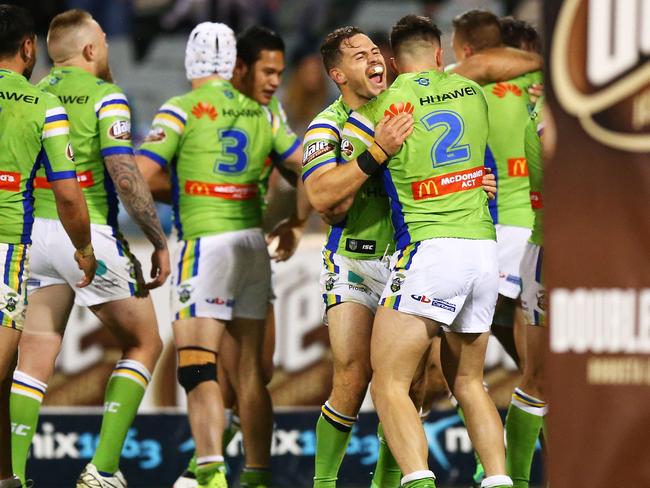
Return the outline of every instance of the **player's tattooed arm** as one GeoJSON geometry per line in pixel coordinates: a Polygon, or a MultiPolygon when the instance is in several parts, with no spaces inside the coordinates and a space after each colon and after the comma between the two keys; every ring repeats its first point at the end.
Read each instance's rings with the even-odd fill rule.
{"type": "Polygon", "coordinates": [[[158,217],[151,193],[145,181],[136,164],[133,156],[125,154],[106,156],[105,164],[121,200],[132,219],[136,222],[148,239],[156,249],[167,249],[167,240],[158,217]]]}
{"type": "Polygon", "coordinates": [[[486,49],[465,59],[450,69],[450,70],[482,85],[494,82],[505,81],[530,72],[539,70],[543,68],[543,59],[539,54],[509,47],[486,49]]]}

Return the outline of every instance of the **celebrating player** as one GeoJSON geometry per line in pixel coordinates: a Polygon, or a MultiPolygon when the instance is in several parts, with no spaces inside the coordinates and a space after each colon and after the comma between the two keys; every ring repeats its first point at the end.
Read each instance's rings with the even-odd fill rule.
{"type": "MultiPolygon", "coordinates": [[[[271,109],[275,116],[275,122],[284,126],[283,130],[291,131],[286,122],[283,109],[274,95],[280,84],[285,67],[284,54],[285,49],[283,39],[270,29],[259,26],[252,26],[237,36],[237,59],[231,82],[235,88],[248,97],[271,109]]],[[[226,408],[231,408],[233,411],[224,434],[223,444],[225,448],[240,427],[240,421],[236,409],[237,396],[233,386],[236,379],[237,364],[239,360],[239,346],[226,329],[223,333],[218,360],[218,379],[226,408]]],[[[311,208],[300,183],[298,194],[296,213],[289,218],[279,223],[270,233],[267,241],[278,238],[278,246],[274,254],[275,259],[282,261],[288,259],[294,252],[311,208]]],[[[283,154],[272,153],[268,159],[260,179],[259,187],[260,191],[259,201],[265,211],[269,177],[275,167],[291,183],[295,185],[302,168],[302,151],[297,137],[295,143],[283,154]]],[[[275,345],[275,332],[273,304],[268,305],[262,362],[264,384],[269,384],[273,373],[273,356],[275,345]]],[[[196,459],[194,455],[187,468],[175,483],[173,488],[192,488],[196,486],[196,459]]],[[[242,481],[253,484],[255,478],[267,476],[263,471],[245,468],[242,481]]],[[[248,442],[257,442],[255,438],[248,442]]]]}
{"type": "MultiPolygon", "coordinates": [[[[28,82],[36,61],[36,39],[33,20],[23,8],[0,4],[0,94],[0,151],[3,155],[0,165],[0,213],[3,217],[0,232],[0,265],[4,271],[0,289],[0,375],[2,379],[0,402],[0,488],[18,488],[24,485],[19,478],[13,476],[9,414],[9,392],[12,364],[25,319],[26,283],[29,276],[29,250],[33,225],[33,190],[36,171],[42,165],[45,178],[53,192],[52,210],[62,221],[62,231],[58,241],[50,250],[63,249],[60,255],[62,259],[74,259],[83,273],[75,272],[76,287],[82,288],[92,282],[97,265],[91,243],[90,222],[88,210],[76,176],[70,143],[68,115],[56,96],[41,91],[28,82]]],[[[37,397],[40,391],[32,392],[29,384],[19,384],[15,386],[37,397]]]]}
{"type": "MultiPolygon", "coordinates": [[[[496,226],[499,260],[499,296],[492,331],[515,361],[520,364],[513,332],[516,307],[521,288],[519,269],[524,250],[532,228],[533,216],[529,200],[528,170],[523,145],[526,122],[529,115],[530,103],[528,89],[534,84],[542,82],[542,75],[538,70],[500,83],[487,84],[484,89],[488,103],[489,126],[488,147],[486,154],[486,166],[490,167],[496,176],[498,189],[497,198],[490,202],[491,215],[496,226]]],[[[455,18],[452,45],[457,61],[461,61],[485,50],[503,45],[499,18],[490,12],[482,10],[471,10],[455,18]]]]}
{"type": "Polygon", "coordinates": [[[26,430],[16,431],[12,437],[16,473],[24,480],[26,461],[39,414],[39,409],[60,348],[63,334],[73,303],[88,307],[118,338],[124,355],[117,363],[106,388],[105,409],[99,440],[95,454],[78,479],[77,486],[127,486],[119,470],[119,460],[126,435],[134,419],[162,347],[152,302],[146,290],[160,286],[168,276],[170,269],[166,238],[160,225],[150,192],[136,166],[131,145],[129,104],[121,89],[112,83],[105,34],[88,13],[80,10],[71,10],[53,17],[48,34],[48,52],[54,63],[51,73],[38,85],[41,89],[58,96],[67,109],[70,119],[70,131],[77,164],[77,175],[89,208],[92,234],[98,261],[97,277],[89,287],[76,290],[73,286],[78,279],[70,248],[62,243],[53,248],[51,242],[60,242],[65,229],[58,219],[51,186],[41,169],[35,177],[35,207],[34,240],[31,251],[31,274],[28,286],[30,304],[27,314],[24,334],[20,343],[20,357],[12,388],[11,409],[12,423],[28,426],[26,430]],[[118,195],[132,218],[138,224],[154,247],[152,258],[152,283],[143,284],[138,265],[117,227],[118,195]]]}
{"type": "Polygon", "coordinates": [[[522,303],[527,323],[526,337],[527,353],[523,377],[519,387],[514,391],[506,420],[507,452],[506,460],[508,472],[513,480],[515,488],[528,488],[529,484],[531,467],[537,441],[548,409],[543,388],[543,363],[545,336],[546,293],[544,288],[542,271],[543,253],[543,202],[542,191],[543,167],[541,139],[544,127],[542,117],[543,97],[537,103],[526,127],[525,138],[525,155],[528,162],[530,185],[530,200],[534,213],[534,222],[531,237],[525,249],[521,265],[522,287],[522,303]]]}
{"type": "Polygon", "coordinates": [[[175,225],[180,239],[174,277],[175,292],[172,299],[175,320],[173,325],[176,344],[179,351],[179,381],[187,391],[190,422],[196,446],[197,462],[196,476],[200,486],[219,487],[226,486],[222,441],[224,422],[223,402],[216,379],[216,357],[225,325],[241,351],[234,382],[242,425],[247,467],[242,480],[247,486],[267,486],[270,482],[270,447],[272,432],[272,408],[262,369],[261,358],[265,319],[270,293],[270,262],[261,228],[260,180],[264,172],[266,157],[273,152],[286,158],[300,145],[295,135],[285,127],[282,115],[238,92],[229,82],[236,59],[234,34],[223,24],[201,23],[190,34],[186,54],[186,70],[194,90],[164,103],[154,120],[152,130],[140,150],[140,164],[149,179],[153,179],[171,163],[175,225]]]}

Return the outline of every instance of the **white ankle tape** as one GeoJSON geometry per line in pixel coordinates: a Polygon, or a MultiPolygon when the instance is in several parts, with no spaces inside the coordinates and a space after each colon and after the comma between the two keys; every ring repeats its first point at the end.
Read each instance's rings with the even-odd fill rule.
{"type": "Polygon", "coordinates": [[[513,483],[510,477],[506,475],[494,475],[484,479],[481,484],[481,488],[490,488],[499,486],[507,486],[512,487],[513,483]]]}
{"type": "Polygon", "coordinates": [[[429,470],[421,470],[419,471],[413,472],[409,474],[404,476],[401,480],[401,485],[404,485],[412,481],[429,478],[435,479],[435,476],[433,472],[429,470]]]}

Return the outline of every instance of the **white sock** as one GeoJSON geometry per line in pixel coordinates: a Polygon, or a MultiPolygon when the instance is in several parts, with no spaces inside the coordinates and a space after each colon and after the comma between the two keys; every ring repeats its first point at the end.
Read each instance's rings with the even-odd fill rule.
{"type": "Polygon", "coordinates": [[[494,476],[487,477],[483,480],[481,484],[481,488],[491,488],[499,486],[507,486],[512,487],[513,483],[510,477],[505,475],[492,475],[494,476]]]}
{"type": "Polygon", "coordinates": [[[211,455],[213,456],[209,456],[197,457],[196,461],[199,468],[202,465],[213,463],[223,463],[224,461],[224,456],[222,455],[211,455]]]}
{"type": "Polygon", "coordinates": [[[434,479],[436,478],[433,472],[429,470],[421,470],[419,471],[413,472],[409,474],[404,476],[401,480],[401,484],[402,486],[412,481],[429,478],[434,479]]]}

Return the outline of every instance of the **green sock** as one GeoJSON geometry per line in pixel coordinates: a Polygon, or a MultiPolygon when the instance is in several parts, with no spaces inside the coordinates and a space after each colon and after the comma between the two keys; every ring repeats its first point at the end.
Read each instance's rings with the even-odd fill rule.
{"type": "Polygon", "coordinates": [[[216,472],[221,472],[225,473],[226,470],[223,456],[218,456],[209,456],[197,458],[196,477],[198,485],[207,485],[216,472]]]}
{"type": "Polygon", "coordinates": [[[10,416],[13,427],[11,436],[12,462],[14,474],[19,477],[23,485],[26,480],[26,464],[33,437],[38,423],[41,404],[47,388],[46,384],[16,369],[14,373],[10,396],[10,416]]]}
{"type": "Polygon", "coordinates": [[[321,414],[317,422],[316,431],[316,444],[315,465],[314,488],[335,488],[338,477],[338,472],[347,448],[351,435],[352,427],[357,419],[343,415],[334,410],[327,401],[321,410],[321,414]]]}
{"type": "MultiPolygon", "coordinates": [[[[485,475],[484,468],[477,453],[474,449],[475,467],[475,471],[473,475],[473,482],[480,484],[483,479],[485,475]]],[[[466,426],[466,420],[462,409],[460,405],[456,404],[456,410],[458,415],[461,419],[464,425],[466,426]]]]}
{"type": "Polygon", "coordinates": [[[382,424],[378,424],[377,436],[379,440],[379,452],[375,470],[372,481],[371,488],[395,488],[399,487],[402,474],[400,469],[394,457],[391,452],[385,439],[382,424]]]}
{"type": "Polygon", "coordinates": [[[271,485],[271,472],[269,468],[249,468],[245,467],[240,478],[240,484],[241,488],[265,488],[271,485]]]}
{"type": "Polygon", "coordinates": [[[95,453],[91,461],[101,473],[114,474],[119,468],[119,460],[128,431],[134,420],[139,406],[151,377],[147,369],[139,362],[132,360],[119,360],[108,383],[105,395],[105,406],[98,445],[95,453]]]}
{"type": "Polygon", "coordinates": [[[531,467],[537,441],[547,408],[546,403],[528,395],[521,390],[517,388],[513,394],[512,401],[506,419],[506,439],[507,443],[506,458],[506,469],[513,482],[513,488],[528,488],[529,484],[531,467]]]}

